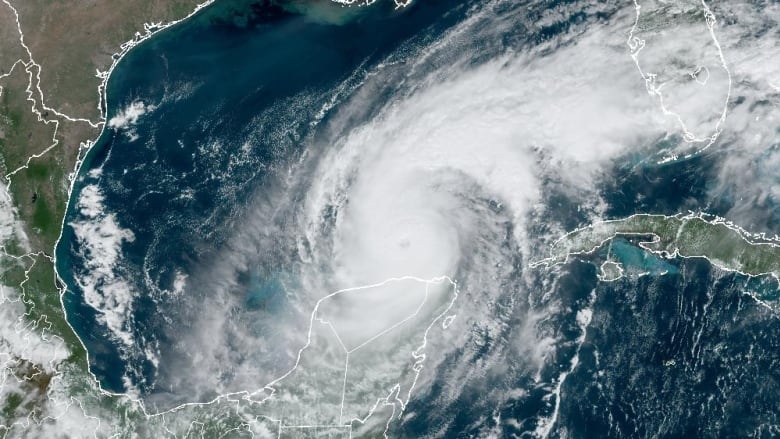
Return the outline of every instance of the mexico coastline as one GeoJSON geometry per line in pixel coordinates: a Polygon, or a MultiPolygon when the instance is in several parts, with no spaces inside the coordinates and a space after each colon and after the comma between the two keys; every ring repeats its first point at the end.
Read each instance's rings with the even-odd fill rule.
{"type": "Polygon", "coordinates": [[[90,143],[82,159],[78,161],[72,175],[68,196],[68,201],[60,230],[60,235],[55,245],[54,254],[54,273],[58,281],[60,300],[68,324],[83,348],[90,366],[88,371],[101,391],[110,394],[123,394],[121,386],[114,382],[109,383],[95,374],[91,366],[94,362],[83,329],[90,318],[94,319],[97,311],[78,302],[69,286],[75,282],[70,271],[70,262],[68,253],[63,242],[72,239],[73,232],[66,224],[74,208],[75,196],[83,186],[80,181],[84,173],[89,171],[97,155],[107,153],[108,140],[112,134],[112,129],[108,127],[107,121],[113,116],[109,110],[109,105],[117,96],[112,95],[110,85],[114,79],[115,73],[130,53],[167,31],[172,31],[176,26],[180,26],[202,13],[210,6],[214,4],[215,0],[206,0],[196,6],[190,14],[180,19],[167,23],[146,23],[143,35],[140,31],[134,38],[122,44],[121,50],[114,55],[114,62],[104,74],[104,80],[98,88],[100,110],[103,117],[103,126],[97,138],[90,143]]]}
{"type": "MultiPolygon", "coordinates": [[[[87,351],[90,371],[104,391],[138,397],[159,391],[159,364],[146,348],[172,343],[171,335],[158,332],[160,309],[179,274],[163,266],[150,283],[147,272],[104,264],[116,256],[129,266],[148,268],[146,257],[150,248],[161,249],[158,260],[174,261],[182,267],[210,249],[198,248],[176,253],[179,243],[192,242],[187,223],[172,225],[176,218],[211,212],[229,222],[237,213],[221,207],[219,198],[228,192],[230,201],[243,206],[273,176],[270,170],[299,159],[304,150],[303,142],[318,135],[311,121],[335,98],[325,98],[327,91],[346,81],[364,66],[377,62],[422,31],[435,34],[460,19],[459,13],[442,18],[453,5],[449,2],[419,2],[398,10],[390,1],[365,8],[333,6],[302,9],[301,3],[212,2],[174,25],[157,30],[121,54],[105,81],[106,122],[101,133],[80,164],[72,184],[67,211],[56,250],[56,273],[65,285],[61,299],[68,321],[87,351]],[[249,165],[233,169],[231,175],[194,191],[194,198],[183,201],[170,184],[175,177],[154,170],[153,166],[163,161],[181,173],[191,173],[175,184],[195,188],[212,171],[202,168],[195,173],[188,159],[205,136],[231,145],[253,138],[259,145],[249,165]],[[91,219],[98,224],[82,233],[125,233],[102,266],[85,264],[85,257],[99,256],[73,228],[80,220],[84,191],[99,187],[99,209],[91,219]],[[126,300],[107,296],[99,298],[106,308],[121,301],[127,323],[121,336],[107,328],[107,315],[85,299],[85,281],[95,289],[130,295],[126,300]],[[265,114],[273,115],[262,124],[281,128],[293,122],[298,127],[285,134],[280,147],[266,134],[235,136],[229,133],[242,132],[265,114]],[[199,130],[191,127],[209,125],[202,118],[205,111],[213,117],[223,112],[228,123],[199,130]],[[169,212],[164,226],[152,218],[160,209],[169,212]],[[291,102],[306,94],[317,96],[308,104],[291,102]],[[306,107],[295,114],[285,113],[286,105],[306,107]],[[138,116],[127,116],[135,104],[144,108],[138,116]],[[141,348],[117,340],[121,338],[147,344],[141,348]],[[141,172],[145,177],[122,177],[127,173],[141,172]],[[120,119],[128,121],[124,126],[111,121],[120,119]],[[167,248],[159,243],[167,239],[167,248]]],[[[252,309],[258,302],[272,315],[283,307],[279,284],[286,282],[285,272],[275,272],[255,287],[246,305],[252,309]]],[[[215,247],[222,244],[217,232],[211,241],[215,247]]],[[[195,227],[201,233],[209,233],[203,224],[195,227]]],[[[151,406],[150,411],[168,408],[151,406]]],[[[173,405],[191,401],[177,400],[173,405]]]]}
{"type": "Polygon", "coordinates": [[[83,347],[88,364],[88,371],[102,393],[111,394],[123,394],[121,387],[116,387],[97,376],[90,365],[94,363],[88,345],[85,341],[83,332],[77,330],[79,324],[84,324],[88,316],[95,317],[95,310],[76,303],[68,286],[72,285],[73,279],[67,252],[62,241],[72,238],[72,231],[66,226],[68,219],[74,208],[74,195],[81,189],[80,176],[90,168],[95,156],[107,148],[107,139],[111,130],[106,123],[110,116],[108,103],[111,99],[109,92],[109,86],[116,70],[133,50],[148,42],[153,38],[196,16],[213,4],[216,0],[206,0],[201,3],[186,17],[167,23],[148,23],[145,27],[145,33],[137,33],[135,37],[121,45],[121,50],[114,55],[114,60],[108,71],[103,73],[105,77],[97,91],[100,96],[99,105],[103,120],[103,125],[100,133],[96,139],[90,143],[82,159],[78,161],[72,175],[68,196],[67,206],[54,251],[54,270],[58,285],[61,305],[69,326],[83,347]]]}

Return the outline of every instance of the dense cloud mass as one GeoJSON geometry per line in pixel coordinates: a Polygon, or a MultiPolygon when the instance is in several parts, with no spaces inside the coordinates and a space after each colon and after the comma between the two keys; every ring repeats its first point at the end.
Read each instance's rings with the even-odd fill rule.
{"type": "MultiPolygon", "coordinates": [[[[684,425],[666,425],[664,419],[703,418],[689,429],[703,435],[756,434],[773,431],[772,402],[761,402],[742,431],[734,426],[728,400],[746,398],[750,367],[733,360],[745,354],[734,346],[756,328],[777,331],[775,317],[742,293],[754,284],[699,261],[653,259],[624,241],[610,247],[606,259],[622,258],[625,269],[614,282],[600,282],[593,261],[570,261],[557,267],[537,267],[553,241],[568,231],[599,220],[633,214],[711,211],[757,232],[777,233],[775,168],[780,108],[780,46],[776,4],[638,1],[619,2],[520,3],[499,1],[431,8],[442,16],[380,50],[372,47],[329,80],[311,73],[306,86],[272,94],[274,76],[261,69],[242,74],[239,60],[224,69],[238,82],[257,75],[253,93],[236,86],[215,100],[205,72],[179,79],[174,66],[194,67],[200,60],[165,63],[162,85],[140,82],[116,103],[107,129],[107,152],[84,167],[66,224],[65,250],[73,262],[69,286],[95,316],[87,346],[93,358],[117,358],[110,368],[92,365],[100,384],[139,399],[147,413],[170,412],[158,418],[172,426],[201,408],[181,404],[211,402],[215,413],[236,400],[234,415],[253,425],[254,432],[308,425],[342,426],[358,434],[383,432],[400,437],[504,437],[515,433],[536,437],[683,435],[684,425]],[[656,390],[695,385],[715,379],[712,389],[689,391],[689,411],[681,401],[685,392],[656,390]]],[[[751,344],[760,365],[753,379],[769,378],[773,340],[755,335],[751,344]]],[[[412,3],[393,20],[416,19],[420,6],[412,3]]],[[[293,66],[280,76],[304,75],[293,66]]],[[[11,223],[0,217],[3,236],[11,223]]]]}

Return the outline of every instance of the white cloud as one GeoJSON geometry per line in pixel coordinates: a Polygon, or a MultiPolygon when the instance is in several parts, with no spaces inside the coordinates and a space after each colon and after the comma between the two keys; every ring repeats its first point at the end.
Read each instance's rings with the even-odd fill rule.
{"type": "Polygon", "coordinates": [[[704,2],[685,0],[664,1],[656,0],[635,0],[636,22],[630,33],[628,44],[639,72],[644,80],[648,93],[656,100],[664,114],[676,121],[685,141],[692,144],[687,153],[696,152],[710,146],[719,136],[726,114],[732,86],[731,74],[725,61],[715,30],[716,19],[704,2]]]}
{"type": "Polygon", "coordinates": [[[332,258],[340,288],[407,274],[422,276],[454,275],[461,257],[469,252],[469,240],[480,218],[471,207],[478,191],[501,203],[510,212],[517,240],[525,243],[523,220],[535,204],[542,201],[541,179],[550,171],[574,188],[591,188],[600,168],[612,158],[676,129],[648,96],[624,43],[630,21],[625,20],[622,30],[596,25],[575,42],[541,58],[535,52],[503,57],[475,67],[454,62],[445,71],[414,80],[425,85],[390,104],[381,114],[354,130],[323,157],[308,197],[309,238],[316,247],[323,214],[334,205],[338,210],[336,233],[333,237],[334,254],[324,254],[321,264],[332,258]],[[540,155],[547,155],[551,170],[540,162],[540,155]]]}
{"type": "MultiPolygon", "coordinates": [[[[284,291],[296,312],[307,317],[314,302],[336,287],[354,286],[410,274],[424,277],[445,274],[468,282],[446,337],[429,339],[429,370],[441,360],[439,353],[481,348],[505,334],[507,321],[495,315],[497,299],[508,294],[524,295],[528,291],[506,291],[501,276],[510,252],[529,253],[530,240],[525,231],[527,214],[545,201],[543,179],[554,176],[573,190],[592,192],[603,168],[632,148],[647,147],[654,139],[682,132],[677,120],[670,120],[650,97],[625,45],[634,10],[627,10],[606,23],[592,23],[586,33],[555,48],[555,41],[534,52],[511,53],[477,66],[454,55],[445,68],[432,73],[419,68],[431,53],[409,61],[403,80],[415,84],[368,121],[339,136],[319,160],[315,175],[294,168],[291,180],[309,183],[306,210],[277,230],[272,227],[276,207],[290,194],[273,194],[258,202],[257,215],[249,215],[218,260],[198,274],[177,272],[172,286],[176,297],[193,290],[208,290],[209,297],[197,305],[208,311],[198,314],[182,345],[195,347],[181,369],[180,391],[195,395],[258,387],[279,371],[266,368],[270,364],[283,371],[305,332],[305,319],[279,318],[272,328],[285,343],[275,344],[257,334],[253,325],[234,313],[243,305],[235,295],[238,273],[254,267],[258,252],[284,241],[302,250],[301,285],[284,291]],[[501,243],[511,238],[520,248],[503,249],[501,243]],[[513,236],[507,237],[506,221],[511,222],[513,236]],[[235,382],[221,381],[222,374],[235,377],[235,382]],[[493,201],[498,213],[491,211],[485,200],[493,201]],[[279,241],[263,241],[262,235],[272,235],[279,241]],[[463,265],[478,270],[461,272],[463,265]]],[[[134,241],[133,231],[122,227],[116,215],[105,210],[104,199],[97,185],[87,185],[78,199],[79,218],[71,224],[82,248],[87,270],[77,279],[87,298],[116,337],[128,345],[135,343],[129,331],[135,293],[121,272],[123,244],[134,241]]],[[[734,74],[767,93],[741,88],[753,104],[763,97],[776,98],[771,84],[780,83],[772,59],[778,48],[763,38],[760,49],[746,51],[740,63],[733,59],[738,43],[732,40],[725,50],[734,74]]],[[[717,67],[693,61],[688,68],[706,67],[707,81],[698,75],[675,89],[688,127],[703,127],[704,137],[720,113],[702,111],[703,99],[689,89],[700,82],[717,87],[717,67]]],[[[535,325],[544,315],[529,313],[511,334],[509,343],[535,367],[541,367],[557,339],[537,333],[535,325]]],[[[761,151],[778,135],[753,122],[754,117],[774,121],[775,111],[749,112],[744,105],[729,115],[728,128],[745,140],[749,152],[761,151]]],[[[153,107],[136,101],[108,122],[108,126],[136,137],[132,127],[153,107]]],[[[477,364],[463,363],[450,372],[452,385],[442,392],[455,395],[465,379],[497,365],[489,356],[477,364]]],[[[380,68],[365,83],[365,94],[339,106],[343,118],[359,113],[364,99],[392,77],[380,68]]],[[[383,306],[379,303],[341,308],[333,301],[329,313],[365,317],[383,306]]],[[[678,52],[680,45],[658,40],[656,56],[643,58],[662,65],[653,71],[661,76],[668,52],[678,52]]],[[[457,54],[457,34],[462,28],[433,45],[457,54]]],[[[396,297],[397,307],[410,308],[415,302],[396,297]]],[[[0,208],[0,234],[10,230],[0,208]]],[[[359,338],[362,325],[342,325],[359,338]]],[[[678,30],[685,36],[700,35],[683,25],[678,30]]],[[[582,325],[591,317],[584,311],[576,316],[582,325]]],[[[424,376],[418,388],[428,384],[424,376]]],[[[84,432],[94,428],[84,423],[84,432]]]]}
{"type": "MultiPolygon", "coordinates": [[[[627,8],[608,23],[593,23],[584,34],[571,35],[527,51],[506,53],[489,62],[474,63],[457,44],[467,39],[473,19],[402,64],[389,62],[368,74],[360,90],[336,106],[338,113],[329,118],[334,136],[331,144],[310,146],[312,162],[289,170],[290,187],[261,193],[221,253],[189,274],[187,297],[207,297],[198,307],[210,312],[195,314],[179,346],[186,346],[187,357],[175,366],[174,386],[195,396],[208,394],[208,390],[246,389],[286,370],[305,331],[312,306],[329,291],[378,282],[392,276],[414,275],[426,278],[447,274],[467,285],[447,334],[429,337],[431,371],[447,352],[480,350],[474,339],[499,340],[506,330],[506,315],[496,315],[495,301],[509,293],[506,281],[516,253],[529,254],[533,245],[526,233],[527,216],[544,201],[543,180],[553,176],[573,191],[594,193],[602,172],[616,158],[638,147],[646,150],[657,139],[679,131],[677,124],[665,116],[648,93],[625,44],[633,19],[633,9],[627,8]],[[268,316],[242,312],[242,287],[239,277],[291,248],[299,249],[302,258],[285,264],[297,280],[282,291],[289,305],[283,318],[276,316],[272,328],[260,327],[268,316]],[[410,85],[389,90],[396,96],[371,118],[364,117],[365,107],[376,104],[376,93],[397,80],[410,85]],[[301,188],[307,189],[305,206],[290,206],[301,188]],[[430,69],[444,58],[447,68],[430,69]],[[238,357],[241,365],[229,364],[238,357]]],[[[512,337],[527,346],[517,349],[534,365],[542,364],[556,340],[537,334],[531,324],[512,337]]],[[[477,369],[467,362],[452,373],[453,383],[479,373],[494,363],[487,357],[477,369]]],[[[335,314],[363,313],[367,315],[383,305],[374,303],[358,309],[332,309],[335,314]]],[[[431,376],[422,376],[420,388],[430,383],[431,376]]],[[[403,308],[414,306],[398,297],[403,308]]],[[[512,291],[520,297],[530,292],[512,291]]]]}
{"type": "Polygon", "coordinates": [[[14,240],[25,250],[29,250],[29,241],[23,229],[22,224],[18,219],[18,213],[12,202],[11,197],[6,186],[0,183],[0,245],[6,245],[10,240],[14,240]]]}
{"type": "Polygon", "coordinates": [[[152,105],[148,105],[141,101],[134,101],[109,120],[107,126],[119,131],[123,131],[131,142],[137,140],[138,136],[134,128],[138,121],[142,116],[155,110],[156,106],[152,105]]]}
{"type": "Polygon", "coordinates": [[[753,231],[760,232],[772,230],[770,225],[775,221],[772,206],[780,201],[780,180],[776,171],[780,165],[780,129],[780,92],[774,85],[780,84],[780,63],[775,61],[780,58],[780,23],[774,18],[780,14],[780,4],[763,4],[761,13],[757,13],[752,4],[739,2],[718,3],[715,13],[723,19],[718,22],[717,32],[733,77],[732,99],[721,140],[716,146],[723,159],[718,162],[718,174],[710,190],[712,199],[731,200],[733,205],[725,217],[753,231]]]}
{"type": "Polygon", "coordinates": [[[122,228],[119,224],[115,214],[107,212],[104,205],[104,197],[97,185],[91,184],[84,187],[80,193],[77,205],[79,212],[79,218],[70,223],[80,247],[79,251],[85,268],[73,274],[84,295],[85,302],[99,312],[99,318],[118,339],[126,346],[132,346],[134,342],[129,325],[132,318],[133,304],[135,293],[129,283],[118,270],[122,261],[121,249],[124,243],[133,241],[135,237],[131,230],[122,228]]]}
{"type": "Polygon", "coordinates": [[[113,117],[108,122],[108,126],[115,129],[124,129],[137,124],[140,117],[149,112],[153,111],[156,107],[152,105],[147,105],[141,101],[135,101],[130,104],[123,110],[113,117]]]}

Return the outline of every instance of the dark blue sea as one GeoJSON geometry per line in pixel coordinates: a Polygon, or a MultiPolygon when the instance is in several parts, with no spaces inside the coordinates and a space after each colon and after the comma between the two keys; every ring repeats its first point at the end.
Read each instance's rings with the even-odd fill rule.
{"type": "MultiPolygon", "coordinates": [[[[307,192],[318,183],[290,175],[308,175],[335,142],[374,118],[400,94],[418,87],[419,72],[447,72],[456,62],[460,70],[524,51],[543,59],[553,50],[532,51],[564,34],[577,36],[595,22],[609,22],[622,5],[588,8],[585,2],[492,2],[417,0],[402,9],[387,0],[364,7],[344,7],[324,1],[225,0],[135,46],[114,68],[107,86],[107,125],[78,172],[57,253],[57,271],[68,288],[64,298],[68,320],[89,351],[90,369],[105,390],[136,394],[154,411],[233,392],[257,389],[289,368],[290,357],[304,340],[285,333],[286,321],[305,326],[313,303],[300,301],[295,292],[306,287],[300,275],[314,250],[295,236],[307,192]],[[457,38],[468,55],[432,51],[440,37],[484,8],[500,25],[483,18],[457,38]],[[557,21],[543,20],[549,10],[561,11],[557,21]]],[[[451,347],[410,400],[406,417],[391,426],[393,437],[478,437],[496,429],[498,437],[529,437],[554,416],[553,437],[743,437],[780,420],[780,326],[775,316],[743,292],[750,290],[776,291],[776,283],[721,271],[702,259],[661,259],[643,252],[633,241],[616,240],[611,250],[627,272],[615,282],[598,282],[598,266],[607,256],[603,250],[550,271],[534,272],[520,256],[484,263],[484,267],[501,267],[500,291],[484,302],[462,303],[463,307],[489,307],[499,323],[481,326],[479,321],[461,323],[469,345],[451,347]],[[530,328],[552,341],[544,361],[535,364],[519,328],[530,328]],[[584,327],[580,316],[592,316],[584,327]]],[[[595,195],[605,200],[603,216],[617,219],[635,213],[674,214],[707,205],[711,214],[726,214],[733,201],[709,198],[723,156],[716,151],[661,165],[641,154],[620,156],[600,175],[595,195]]],[[[547,232],[587,225],[588,217],[579,200],[552,175],[540,177],[543,209],[528,213],[530,246],[548,246],[547,232]]],[[[496,211],[495,254],[508,254],[521,244],[510,238],[515,226],[492,198],[479,195],[496,211]]],[[[479,270],[479,252],[475,250],[469,268],[479,270]]],[[[331,224],[338,224],[335,201],[331,224]]],[[[549,162],[539,153],[539,167],[549,162]]]]}

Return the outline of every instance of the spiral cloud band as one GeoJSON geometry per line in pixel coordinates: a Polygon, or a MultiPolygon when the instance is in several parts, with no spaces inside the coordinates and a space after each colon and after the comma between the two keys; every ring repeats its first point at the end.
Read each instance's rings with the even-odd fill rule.
{"type": "MultiPolygon", "coordinates": [[[[367,422],[374,411],[416,415],[412,392],[432,392],[434,370],[457,380],[500,374],[507,367],[540,384],[552,382],[544,368],[558,348],[559,335],[545,329],[560,304],[549,297],[559,284],[528,266],[570,225],[569,214],[583,222],[602,216],[605,203],[599,192],[603,177],[619,163],[629,167],[642,161],[655,164],[682,155],[695,155],[712,144],[723,130],[732,81],[706,3],[682,2],[671,8],[655,3],[577,5],[549,10],[499,1],[456,12],[461,15],[445,28],[410,39],[376,60],[369,57],[330,88],[299,91],[273,100],[238,129],[228,129],[204,115],[193,115],[199,135],[176,142],[194,144],[191,158],[154,137],[165,125],[158,120],[200,92],[199,84],[170,82],[157,101],[131,99],[112,121],[115,142],[126,142],[86,176],[78,211],[70,221],[85,269],[74,282],[88,289],[87,305],[95,310],[124,362],[123,390],[143,399],[151,411],[162,411],[190,402],[205,402],[226,394],[245,392],[268,412],[299,425],[325,420],[335,425],[367,422]],[[112,164],[116,154],[134,154],[129,144],[147,147],[161,171],[132,203],[146,208],[167,191],[174,194],[167,203],[182,211],[118,215],[104,193],[125,195],[134,166],[112,164]],[[185,238],[181,256],[161,251],[170,234],[185,238]],[[663,25],[671,24],[684,38],[666,41],[663,25]],[[161,336],[145,338],[147,326],[160,329],[161,336]],[[517,362],[498,361],[501,355],[514,355],[517,362]],[[96,237],[111,247],[94,247],[96,237]],[[668,53],[689,55],[669,60],[668,53]],[[90,207],[100,201],[100,215],[90,207]]],[[[229,114],[251,99],[242,96],[216,104],[213,110],[229,114]]],[[[444,400],[458,398],[462,389],[450,384],[437,391],[444,400]]],[[[584,309],[571,324],[584,329],[591,313],[584,309]]],[[[538,384],[552,396],[556,386],[538,384]]]]}

